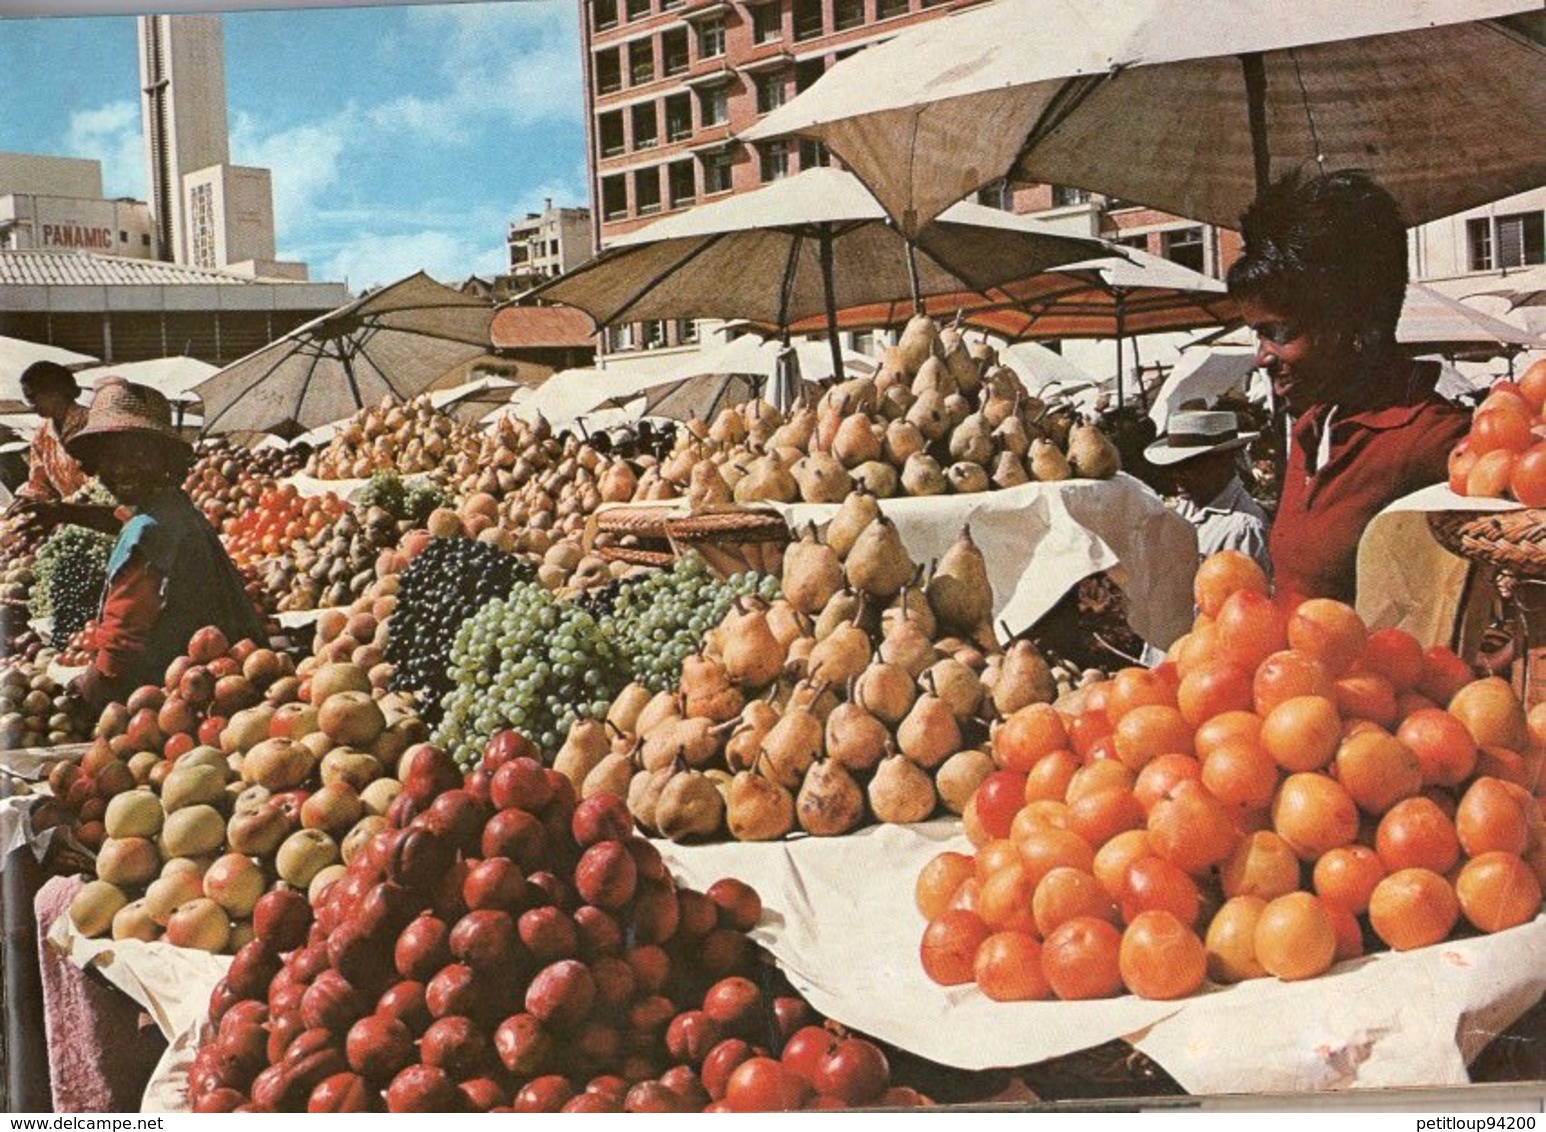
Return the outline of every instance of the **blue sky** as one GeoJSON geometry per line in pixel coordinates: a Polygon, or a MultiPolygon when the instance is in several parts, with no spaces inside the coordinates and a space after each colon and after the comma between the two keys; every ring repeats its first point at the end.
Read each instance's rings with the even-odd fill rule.
{"type": "MultiPolygon", "coordinates": [[[[527,0],[397,7],[234,12],[224,15],[227,96],[233,163],[272,168],[279,257],[308,262],[313,280],[346,281],[356,290],[423,269],[447,282],[502,269],[505,224],[544,203],[587,204],[577,14],[574,0],[527,0]]],[[[134,19],[108,16],[0,21],[0,151],[100,158],[106,195],[145,198],[134,19]]]]}

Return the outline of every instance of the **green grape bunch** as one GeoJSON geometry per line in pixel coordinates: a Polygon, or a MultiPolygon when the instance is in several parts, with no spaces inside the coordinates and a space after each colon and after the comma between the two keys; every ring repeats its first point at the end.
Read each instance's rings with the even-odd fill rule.
{"type": "Polygon", "coordinates": [[[114,540],[111,536],[74,525],[66,525],[52,534],[39,550],[34,568],[35,580],[29,598],[29,613],[32,618],[51,620],[51,639],[62,642],[79,631],[98,610],[106,583],[106,568],[114,540]]]}

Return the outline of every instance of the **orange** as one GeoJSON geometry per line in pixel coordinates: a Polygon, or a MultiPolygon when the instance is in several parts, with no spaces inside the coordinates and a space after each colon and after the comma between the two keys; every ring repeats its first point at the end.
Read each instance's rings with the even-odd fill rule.
{"type": "Polygon", "coordinates": [[[1260,913],[1253,936],[1256,957],[1266,971],[1286,981],[1305,979],[1324,973],[1334,961],[1336,948],[1336,933],[1330,916],[1319,899],[1309,893],[1298,891],[1272,899],[1260,913]]]}
{"type": "Polygon", "coordinates": [[[1440,942],[1447,937],[1459,916],[1460,906],[1454,890],[1440,873],[1422,868],[1406,868],[1392,873],[1380,881],[1371,895],[1368,912],[1369,923],[1378,937],[1394,950],[1408,950],[1440,942]]]}

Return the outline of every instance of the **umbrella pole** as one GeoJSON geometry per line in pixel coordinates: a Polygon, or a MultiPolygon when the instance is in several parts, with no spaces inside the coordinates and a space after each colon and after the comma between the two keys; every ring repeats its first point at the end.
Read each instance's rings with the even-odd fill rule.
{"type": "Polygon", "coordinates": [[[905,241],[906,261],[912,305],[914,315],[923,314],[923,307],[917,262],[915,241],[908,237],[905,241]]]}
{"type": "Polygon", "coordinates": [[[1116,308],[1116,374],[1117,406],[1118,410],[1122,409],[1124,404],[1123,338],[1124,334],[1124,294],[1120,288],[1115,290],[1116,308]]]}
{"type": "Polygon", "coordinates": [[[1265,105],[1267,81],[1263,56],[1259,51],[1239,55],[1242,68],[1247,97],[1247,107],[1252,149],[1255,184],[1258,196],[1270,184],[1270,155],[1268,147],[1265,105]]]}
{"type": "Polygon", "coordinates": [[[843,378],[842,355],[838,334],[838,328],[833,270],[832,227],[831,222],[823,222],[820,226],[820,242],[819,249],[823,286],[825,311],[834,382],[840,382],[843,378]]]}

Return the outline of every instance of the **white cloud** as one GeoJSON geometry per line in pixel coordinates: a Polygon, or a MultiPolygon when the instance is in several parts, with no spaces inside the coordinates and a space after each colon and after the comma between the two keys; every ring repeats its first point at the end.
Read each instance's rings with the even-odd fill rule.
{"type": "Polygon", "coordinates": [[[71,113],[65,141],[66,152],[70,155],[100,159],[102,165],[104,194],[109,198],[124,196],[145,199],[145,175],[140,112],[137,102],[125,100],[71,113]]]}
{"type": "Polygon", "coordinates": [[[264,136],[249,115],[237,114],[231,136],[232,157],[235,164],[273,169],[276,228],[282,234],[304,224],[319,202],[338,187],[342,173],[342,160],[349,138],[355,133],[356,112],[351,107],[332,117],[264,136]]]}
{"type": "Polygon", "coordinates": [[[463,235],[436,230],[393,235],[362,234],[319,266],[313,263],[313,277],[331,280],[346,280],[353,291],[394,281],[421,269],[442,282],[457,283],[471,274],[491,275],[504,269],[505,255],[503,248],[481,247],[463,235]]]}

